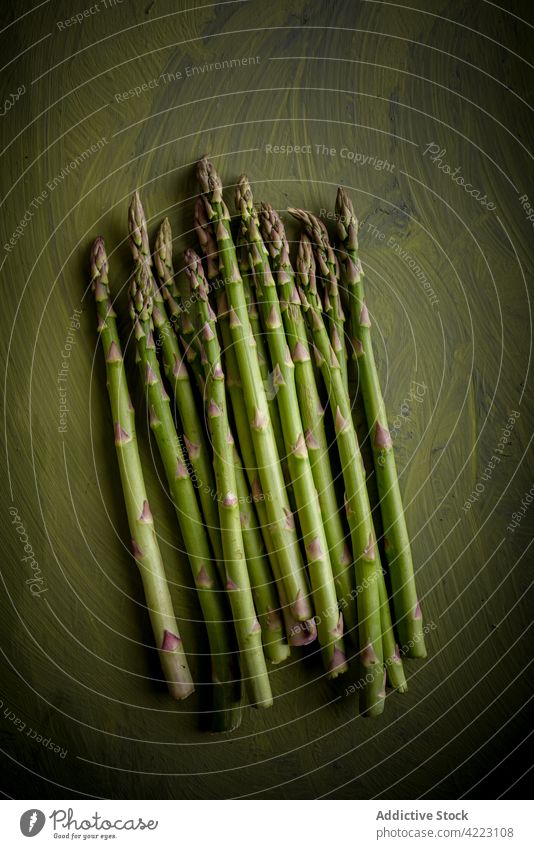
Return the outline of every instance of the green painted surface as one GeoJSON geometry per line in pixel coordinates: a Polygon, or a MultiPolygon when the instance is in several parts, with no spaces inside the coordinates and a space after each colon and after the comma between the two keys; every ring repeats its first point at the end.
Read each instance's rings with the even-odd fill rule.
{"type": "MultiPolygon", "coordinates": [[[[124,2],[63,28],[57,25],[84,9],[71,1],[45,4],[2,32],[4,96],[26,87],[0,121],[3,153],[1,243],[5,246],[27,216],[9,251],[2,247],[2,354],[5,418],[2,440],[2,651],[0,738],[5,757],[4,792],[15,797],[279,797],[395,798],[498,795],[520,777],[528,761],[520,744],[528,728],[528,588],[533,507],[512,532],[506,528],[532,485],[529,288],[532,278],[532,226],[519,198],[532,191],[532,134],[528,99],[533,83],[529,3],[512,2],[511,15],[485,3],[427,2],[422,12],[378,2],[206,3],[193,14],[185,2],[124,2]],[[427,621],[434,623],[426,663],[408,662],[409,694],[388,698],[384,717],[376,722],[357,719],[355,697],[343,695],[356,676],[354,667],[335,688],[322,679],[320,664],[313,657],[272,671],[275,706],[270,712],[246,711],[241,729],[231,737],[209,735],[199,727],[203,687],[184,704],[174,704],[150,677],[159,677],[135,566],[130,558],[92,300],[84,297],[89,244],[101,232],[111,254],[111,283],[123,309],[129,260],[126,232],[126,202],[135,187],[142,191],[152,234],[164,213],[170,216],[179,252],[192,240],[193,162],[208,151],[229,185],[247,170],[259,200],[332,211],[338,182],[349,187],[362,223],[361,244],[378,354],[427,621]],[[488,210],[424,152],[432,142],[447,164],[496,206],[488,210]],[[26,584],[33,572],[19,535],[25,531],[44,583],[26,584]],[[311,145],[309,153],[268,153],[268,145],[311,145]],[[512,411],[520,411],[501,454],[498,447],[512,411]],[[250,57],[241,67],[186,69],[250,57]],[[482,494],[467,512],[462,507],[477,485],[482,494]],[[69,317],[80,308],[79,326],[69,339],[69,317]],[[60,386],[65,389],[66,417],[60,422],[60,386]],[[146,89],[126,99],[118,95],[143,84],[146,89]],[[499,458],[483,479],[492,454],[499,458]],[[36,734],[61,748],[46,748],[36,734]]],[[[180,553],[173,510],[161,486],[162,469],[150,451],[138,388],[139,427],[151,501],[195,678],[205,676],[205,641],[188,569],[180,553]]],[[[2,12],[5,27],[32,4],[15,2],[2,12]]],[[[130,331],[122,308],[119,319],[125,345],[130,331]]]]}

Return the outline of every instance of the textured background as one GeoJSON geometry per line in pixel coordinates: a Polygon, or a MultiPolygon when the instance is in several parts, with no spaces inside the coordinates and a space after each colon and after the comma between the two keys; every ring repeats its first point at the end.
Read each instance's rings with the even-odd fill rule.
{"type": "MultiPolygon", "coordinates": [[[[534,84],[532,7],[526,0],[507,3],[414,0],[414,5],[380,2],[233,2],[188,4],[169,0],[98,0],[96,11],[65,30],[56,24],[90,7],[72,1],[2,5],[2,100],[18,92],[2,110],[1,327],[4,414],[2,434],[2,545],[0,739],[4,762],[3,793],[16,797],[210,798],[249,795],[261,798],[477,797],[520,794],[529,760],[524,743],[532,719],[528,604],[534,507],[520,505],[532,485],[530,356],[531,338],[532,227],[518,198],[527,193],[534,205],[531,94],[534,84]],[[326,683],[314,658],[272,671],[275,705],[269,712],[247,711],[239,733],[215,738],[199,728],[202,690],[184,704],[173,704],[160,686],[138,576],[125,545],[128,535],[121,498],[92,301],[86,297],[88,245],[99,232],[107,238],[114,291],[123,307],[130,252],[125,241],[127,199],[136,187],[142,191],[152,232],[165,213],[170,216],[180,252],[191,238],[194,160],[210,151],[228,186],[246,169],[257,193],[282,209],[291,204],[332,210],[338,182],[350,188],[361,222],[361,242],[380,369],[395,440],[426,621],[434,623],[426,662],[408,662],[409,694],[388,698],[384,717],[375,723],[357,718],[355,699],[342,691],[357,675],[353,666],[337,689],[326,683]],[[84,310],[68,359],[66,431],[59,432],[58,372],[73,310],[84,310]],[[490,210],[458,185],[424,152],[431,142],[445,151],[440,158],[491,202],[490,210]],[[25,529],[42,574],[41,593],[33,597],[17,527],[25,529]],[[241,57],[258,57],[254,65],[187,76],[186,68],[241,57]],[[313,144],[311,154],[278,155],[265,151],[268,144],[313,144]],[[432,303],[409,264],[412,257],[424,271],[437,299],[432,303]],[[68,163],[101,138],[101,148],[73,170],[68,163]],[[114,95],[145,83],[148,89],[120,103],[114,95]],[[512,410],[519,413],[504,449],[501,440],[512,410]],[[424,386],[421,403],[408,402],[415,380],[424,386]],[[61,747],[61,753],[46,749],[29,729],[61,747]],[[462,507],[477,484],[481,496],[468,511],[462,507]],[[526,513],[515,531],[507,529],[514,512],[526,513]],[[499,463],[483,477],[500,443],[499,463]],[[342,147],[358,155],[354,162],[341,155],[342,147]],[[25,215],[21,236],[8,242],[25,215]],[[392,237],[407,254],[388,247],[392,237]]],[[[186,641],[194,656],[206,648],[189,574],[180,553],[172,508],[164,494],[141,415],[139,425],[150,496],[186,641]]],[[[205,674],[200,656],[191,658],[196,677],[205,674]]],[[[124,342],[129,325],[121,312],[124,342]]]]}

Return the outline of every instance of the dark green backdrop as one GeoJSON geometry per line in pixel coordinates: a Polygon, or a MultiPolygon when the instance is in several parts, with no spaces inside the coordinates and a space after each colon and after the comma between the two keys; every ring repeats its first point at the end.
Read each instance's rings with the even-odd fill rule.
{"type": "MultiPolygon", "coordinates": [[[[532,474],[531,324],[529,290],[532,279],[532,162],[533,18],[530,3],[511,0],[505,12],[490,2],[415,0],[413,5],[380,2],[172,2],[168,0],[101,0],[91,7],[72,1],[2,6],[2,202],[0,263],[2,274],[2,546],[0,740],[4,762],[3,793],[17,797],[178,797],[338,798],[495,796],[520,794],[529,762],[524,742],[531,714],[528,588],[531,580],[532,474]],[[175,705],[149,676],[158,677],[136,569],[124,544],[128,540],[91,299],[86,297],[88,245],[101,232],[110,250],[113,291],[123,308],[130,253],[125,241],[127,200],[135,188],[141,189],[153,231],[165,213],[171,218],[179,252],[192,240],[192,199],[196,190],[192,164],[204,152],[211,153],[227,185],[246,169],[257,193],[283,210],[288,204],[332,211],[337,183],[349,187],[358,212],[378,358],[395,441],[425,616],[433,624],[427,662],[408,662],[409,694],[389,698],[381,721],[358,719],[355,698],[343,693],[356,676],[354,665],[337,688],[327,684],[313,659],[272,671],[275,707],[267,712],[248,711],[234,736],[213,737],[198,727],[203,687],[187,703],[175,705]],[[312,145],[309,153],[275,153],[268,145],[312,145]],[[69,329],[74,310],[82,310],[79,329],[69,329]],[[65,382],[57,381],[69,344],[65,382]],[[89,14],[68,27],[64,22],[86,9],[89,14]],[[227,69],[208,66],[242,58],[227,69]],[[67,415],[60,421],[61,387],[67,415]]],[[[150,496],[194,673],[201,678],[206,645],[172,513],[139,415],[150,496]]],[[[121,312],[124,343],[129,323],[121,312]]]]}

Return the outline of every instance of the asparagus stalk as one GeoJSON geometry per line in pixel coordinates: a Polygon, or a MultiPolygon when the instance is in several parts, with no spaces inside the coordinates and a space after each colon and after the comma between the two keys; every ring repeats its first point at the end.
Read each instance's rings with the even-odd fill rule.
{"type": "Polygon", "coordinates": [[[363,686],[360,692],[360,706],[363,714],[377,716],[383,711],[385,695],[380,597],[378,576],[381,570],[359,446],[352,419],[350,403],[339,363],[331,345],[322,316],[322,306],[318,295],[311,242],[306,234],[302,234],[299,246],[297,266],[300,295],[315,346],[315,355],[328,390],[345,486],[345,507],[350,528],[356,573],[360,658],[363,674],[363,686]]]}
{"type": "MultiPolygon", "coordinates": [[[[219,276],[218,248],[212,227],[207,216],[202,198],[198,197],[195,208],[195,225],[199,241],[206,258],[208,278],[213,288],[217,290],[219,324],[225,352],[225,363],[228,390],[232,404],[240,446],[243,456],[251,490],[261,527],[265,545],[276,580],[287,634],[290,645],[300,645],[314,640],[316,636],[316,630],[313,623],[306,629],[304,636],[294,631],[295,621],[287,604],[278,566],[274,540],[269,530],[264,498],[256,471],[257,466],[237,362],[229,325],[229,315],[223,281],[219,276]]],[[[253,584],[257,581],[251,576],[253,584]]],[[[262,579],[260,583],[268,583],[262,579]]],[[[260,579],[259,573],[255,578],[260,579]]]]}
{"type": "MultiPolygon", "coordinates": [[[[186,444],[200,492],[204,515],[210,530],[212,545],[219,563],[223,562],[222,542],[218,522],[218,508],[214,497],[215,487],[209,455],[203,428],[196,409],[194,394],[185,365],[181,361],[178,343],[162,304],[162,292],[167,292],[166,299],[170,309],[170,316],[175,315],[178,323],[180,314],[184,316],[184,302],[179,305],[172,258],[172,234],[170,224],[165,218],[158,231],[155,242],[154,263],[161,285],[161,291],[155,290],[153,316],[162,344],[162,354],[167,376],[172,382],[179,414],[184,426],[186,444]]],[[[241,464],[236,464],[236,477],[245,552],[252,586],[253,595],[261,628],[265,654],[272,663],[279,663],[287,658],[289,650],[283,639],[282,627],[277,613],[278,601],[275,588],[270,583],[271,578],[253,507],[249,500],[249,495],[241,464]]],[[[201,367],[200,356],[194,358],[194,367],[201,367]]],[[[192,325],[192,334],[196,339],[196,332],[192,325]]],[[[191,313],[194,304],[189,304],[191,313]]]]}
{"type": "Polygon", "coordinates": [[[290,655],[289,645],[284,640],[284,633],[281,619],[278,611],[280,606],[275,584],[269,568],[264,542],[258,524],[251,495],[247,483],[240,456],[234,446],[234,457],[237,492],[239,503],[241,525],[246,559],[253,598],[261,628],[265,656],[273,663],[277,664],[286,660],[290,655]]]}
{"type": "Polygon", "coordinates": [[[255,294],[253,290],[252,281],[253,276],[248,247],[239,234],[236,240],[236,252],[239,268],[243,283],[243,289],[247,306],[252,334],[256,344],[256,351],[269,407],[269,412],[289,503],[292,511],[296,513],[296,507],[280,417],[276,397],[276,388],[273,384],[273,374],[268,347],[266,343],[255,294]]]}
{"type": "Polygon", "coordinates": [[[323,221],[307,211],[290,208],[289,212],[302,223],[311,242],[325,289],[324,294],[324,310],[328,317],[331,344],[339,363],[344,383],[348,391],[348,372],[345,330],[344,326],[345,318],[339,291],[339,263],[329,240],[328,233],[323,221]]]}
{"type": "MultiPolygon", "coordinates": [[[[162,291],[168,291],[168,299],[174,297],[168,287],[174,287],[174,275],[172,265],[172,235],[169,222],[160,227],[156,239],[154,257],[156,270],[162,284],[161,289],[153,286],[153,301],[152,318],[157,331],[165,374],[171,384],[177,409],[182,423],[184,442],[193,471],[205,523],[216,560],[222,565],[223,556],[217,505],[214,497],[215,485],[210,454],[201,420],[197,410],[193,391],[177,339],[165,310],[162,291]]],[[[152,263],[145,214],[138,192],[134,193],[130,206],[128,217],[131,249],[134,259],[151,267],[152,263]]]]}
{"type": "Polygon", "coordinates": [[[270,205],[263,203],[260,212],[260,225],[264,242],[269,251],[273,271],[278,289],[285,330],[295,368],[295,381],[302,421],[316,489],[317,489],[338,599],[348,633],[356,640],[357,617],[354,584],[354,570],[351,551],[345,540],[345,533],[336,497],[324,425],[324,411],[321,404],[309,348],[306,323],[302,314],[300,300],[295,283],[295,277],[289,254],[289,247],[284,226],[276,210],[270,205]]]}
{"type": "Polygon", "coordinates": [[[387,681],[391,687],[402,693],[407,691],[408,687],[404,671],[404,667],[393,628],[387,590],[382,569],[381,568],[378,582],[380,606],[380,616],[381,620],[383,653],[387,681]]]}
{"type": "MultiPolygon", "coordinates": [[[[270,532],[265,502],[257,470],[257,466],[238,366],[229,326],[229,313],[225,291],[221,289],[218,296],[217,313],[224,349],[224,356],[228,390],[244,465],[267,552],[278,591],[289,645],[296,646],[308,645],[317,638],[317,630],[313,619],[303,623],[297,622],[291,612],[286,599],[275,548],[270,532]]],[[[268,571],[266,566],[266,574],[262,580],[266,582],[268,571]]]]}
{"type": "Polygon", "coordinates": [[[347,666],[343,643],[343,616],[338,610],[336,593],[326,538],[302,424],[295,382],[294,366],[285,335],[276,287],[269,265],[268,254],[260,234],[258,215],[254,208],[251,188],[246,175],[241,175],[236,191],[236,206],[240,216],[240,238],[248,247],[251,269],[273,367],[273,381],[289,467],[307,559],[314,604],[318,616],[317,629],[325,667],[330,677],[335,677],[346,670],[347,666]]]}
{"type": "Polygon", "coordinates": [[[154,245],[154,264],[159,282],[159,292],[164,301],[170,324],[175,334],[180,341],[185,354],[185,358],[190,367],[198,389],[202,395],[204,391],[204,382],[203,371],[200,361],[200,348],[191,317],[189,306],[181,296],[176,280],[173,263],[172,232],[169,220],[165,218],[158,229],[154,245]]]}
{"type": "Polygon", "coordinates": [[[135,416],[128,389],[120,343],[109,289],[107,257],[103,238],[98,237],[92,247],[90,261],[92,289],[95,297],[99,332],[106,361],[107,383],[115,434],[115,444],[131,537],[132,552],[140,572],[149,614],[161,664],[171,694],[176,700],[185,698],[195,691],[178,629],[146,491],[135,431],[135,416]]]}
{"type": "MultiPolygon", "coordinates": [[[[219,270],[225,287],[230,309],[230,327],[240,371],[247,411],[258,467],[258,472],[265,497],[270,529],[288,601],[294,616],[300,621],[310,620],[312,614],[307,585],[292,514],[285,489],[265,392],[254,346],[242,281],[237,264],[235,249],[229,225],[230,217],[222,196],[222,184],[213,164],[205,157],[198,163],[197,174],[203,195],[203,202],[207,217],[214,226],[219,262],[219,270]]],[[[202,226],[198,226],[197,231],[201,240],[202,226]]]]}
{"type": "MultiPolygon", "coordinates": [[[[407,686],[402,661],[395,641],[383,572],[381,567],[380,560],[377,560],[377,578],[379,591],[383,654],[388,678],[390,685],[401,692],[406,692],[407,686]]],[[[328,265],[330,279],[335,273],[335,279],[339,280],[340,270],[338,261],[330,245],[323,222],[308,213],[293,210],[296,217],[307,222],[307,229],[309,233],[313,231],[314,237],[318,240],[322,233],[322,247],[318,241],[314,246],[314,253],[318,258],[323,275],[328,265]]],[[[338,286],[329,286],[330,295],[328,313],[335,318],[338,312],[337,304],[343,315],[339,297],[338,286]]],[[[338,339],[334,328],[331,338],[331,343],[336,357],[340,356],[340,346],[332,344],[332,340],[338,339]]],[[[365,468],[363,474],[365,480],[365,468]]]]}
{"type": "Polygon", "coordinates": [[[205,357],[206,399],[207,420],[214,449],[214,465],[221,531],[226,572],[226,587],[231,604],[245,680],[252,702],[259,707],[268,707],[272,705],[272,695],[262,647],[261,628],[255,611],[245,558],[231,436],[228,423],[225,393],[225,380],[222,368],[214,314],[209,306],[207,284],[199,257],[189,248],[185,254],[186,274],[192,290],[198,295],[197,306],[197,320],[205,357]]]}
{"type": "Polygon", "coordinates": [[[411,550],[402,501],[392,442],[388,427],[387,417],[371,340],[371,322],[365,300],[362,269],[358,251],[358,225],[351,200],[343,188],[339,188],[336,201],[337,231],[341,246],[342,281],[349,294],[352,346],[357,363],[367,422],[369,428],[384,531],[384,546],[391,578],[393,601],[399,636],[407,656],[421,658],[426,656],[422,614],[416,588],[411,550]]]}
{"type": "Polygon", "coordinates": [[[197,590],[207,630],[211,653],[214,709],[214,730],[229,731],[240,725],[240,688],[230,644],[224,598],[218,579],[194,490],[174,424],[169,398],[162,381],[152,329],[153,298],[155,287],[148,263],[137,261],[130,289],[130,310],[136,342],[136,356],[145,388],[151,429],[154,433],[164,468],[171,497],[174,504],[183,540],[197,590]]]}
{"type": "Polygon", "coordinates": [[[251,266],[247,243],[241,234],[236,241],[236,253],[238,260],[238,265],[243,283],[243,287],[253,339],[256,345],[256,351],[261,375],[266,391],[271,421],[279,457],[282,465],[286,487],[291,483],[289,474],[281,422],[278,408],[276,403],[271,371],[269,352],[264,337],[257,305],[251,285],[251,266]]]}

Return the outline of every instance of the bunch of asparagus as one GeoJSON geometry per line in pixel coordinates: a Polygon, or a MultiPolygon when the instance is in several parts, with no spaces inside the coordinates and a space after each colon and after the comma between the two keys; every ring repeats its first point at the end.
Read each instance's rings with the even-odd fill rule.
{"type": "MultiPolygon", "coordinates": [[[[168,218],[160,224],[151,251],[145,214],[137,191],[127,214],[133,265],[129,293],[136,362],[145,394],[150,428],[156,442],[205,621],[211,655],[214,730],[232,730],[241,722],[242,684],[250,705],[269,708],[273,699],[267,665],[287,661],[293,648],[316,644],[328,679],[355,668],[362,715],[379,716],[384,708],[387,685],[401,693],[407,690],[403,659],[426,656],[424,630],[390,433],[371,341],[371,322],[363,286],[364,274],[358,252],[358,225],[350,198],[341,187],[336,198],[336,245],[332,244],[323,221],[305,210],[288,210],[303,225],[294,263],[280,215],[267,203],[255,206],[250,184],[243,174],[235,188],[235,233],[220,178],[206,156],[196,165],[200,192],[195,207],[195,230],[202,257],[187,246],[180,274],[174,270],[172,233],[168,218]],[[353,416],[355,385],[360,385],[379,498],[375,518],[369,499],[365,469],[353,416]]],[[[106,365],[116,447],[135,560],[140,571],[161,664],[171,695],[182,700],[194,690],[176,620],[144,483],[135,432],[135,415],[128,388],[108,279],[108,264],[103,239],[97,238],[91,252],[91,278],[106,365]]]]}

